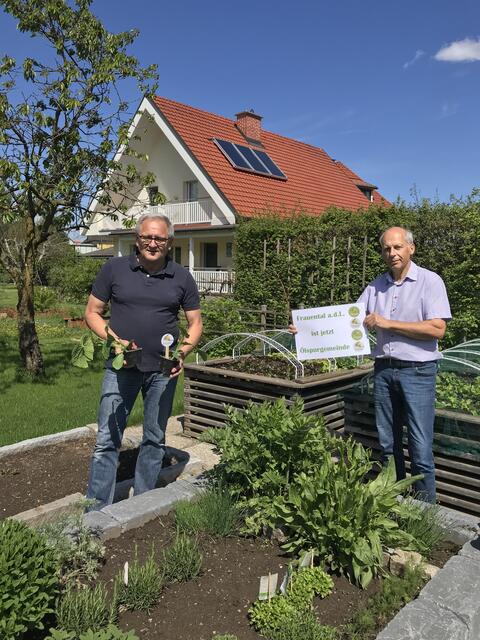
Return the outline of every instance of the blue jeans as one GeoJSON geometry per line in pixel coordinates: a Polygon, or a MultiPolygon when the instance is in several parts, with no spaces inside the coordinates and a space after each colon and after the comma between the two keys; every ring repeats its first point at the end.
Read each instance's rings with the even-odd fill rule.
{"type": "Polygon", "coordinates": [[[104,377],[98,415],[98,431],[96,444],[91,462],[88,487],[86,497],[97,501],[93,509],[100,509],[112,503],[114,494],[119,452],[128,418],[139,392],[142,392],[144,403],[143,437],[140,447],[135,471],[134,492],[137,495],[154,488],[162,466],[165,450],[165,429],[171,411],[177,378],[171,378],[155,372],[142,372],[137,369],[122,369],[118,371],[106,368],[104,377]]]}
{"type": "Polygon", "coordinates": [[[433,441],[435,410],[435,383],[437,368],[437,361],[421,363],[411,367],[399,368],[389,362],[377,359],[375,363],[374,390],[376,421],[383,465],[393,455],[395,460],[397,479],[404,479],[406,474],[402,440],[403,426],[407,427],[408,445],[412,475],[423,474],[424,478],[413,485],[420,499],[434,503],[436,498],[435,487],[435,473],[433,451],[433,441]]]}

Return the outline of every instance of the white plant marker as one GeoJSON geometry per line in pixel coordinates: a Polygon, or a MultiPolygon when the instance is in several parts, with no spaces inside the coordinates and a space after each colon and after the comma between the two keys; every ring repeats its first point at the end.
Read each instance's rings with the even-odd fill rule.
{"type": "Polygon", "coordinates": [[[163,335],[161,339],[161,343],[165,348],[165,356],[168,360],[169,358],[169,349],[172,344],[173,344],[174,340],[174,338],[172,334],[167,334],[163,335]]]}
{"type": "Polygon", "coordinates": [[[124,565],[123,578],[123,579],[125,586],[128,586],[128,580],[129,568],[129,564],[127,560],[124,565]]]}
{"type": "Polygon", "coordinates": [[[313,567],[314,554],[314,550],[310,550],[303,555],[299,565],[300,568],[313,567]]]}
{"type": "Polygon", "coordinates": [[[128,498],[129,498],[133,497],[134,493],[134,486],[131,486],[128,492],[128,498]]]}
{"type": "Polygon", "coordinates": [[[293,574],[293,568],[291,564],[289,564],[287,568],[287,570],[279,588],[280,592],[284,595],[286,595],[289,584],[291,580],[291,578],[293,574]]]}
{"type": "Polygon", "coordinates": [[[261,576],[260,581],[258,600],[266,600],[268,599],[269,587],[269,576],[261,576]]]}

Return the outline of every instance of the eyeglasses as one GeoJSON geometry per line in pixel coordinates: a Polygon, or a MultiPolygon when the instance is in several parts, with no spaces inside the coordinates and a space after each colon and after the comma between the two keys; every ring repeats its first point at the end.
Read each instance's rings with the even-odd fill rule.
{"type": "Polygon", "coordinates": [[[137,236],[142,245],[148,246],[151,242],[154,242],[156,246],[158,246],[165,245],[169,240],[169,238],[164,238],[155,236],[147,235],[139,235],[137,236]]]}

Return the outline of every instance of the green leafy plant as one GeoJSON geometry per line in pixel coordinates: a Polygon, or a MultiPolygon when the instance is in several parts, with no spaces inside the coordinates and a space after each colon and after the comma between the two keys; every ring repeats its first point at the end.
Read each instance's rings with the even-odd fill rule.
{"type": "Polygon", "coordinates": [[[241,518],[240,510],[236,501],[227,489],[215,487],[209,487],[195,502],[183,501],[177,503],[175,510],[175,523],[178,530],[184,533],[196,533],[201,531],[220,536],[228,536],[238,529],[241,518]]]}
{"type": "Polygon", "coordinates": [[[421,502],[408,495],[396,509],[395,518],[398,523],[399,528],[410,536],[411,542],[408,549],[417,551],[428,558],[433,549],[446,539],[448,528],[447,521],[441,514],[440,508],[438,505],[421,502]]]}
{"type": "Polygon", "coordinates": [[[162,572],[155,559],[155,555],[153,546],[146,560],[142,565],[138,560],[138,552],[136,546],[133,563],[129,567],[127,585],[125,583],[123,570],[118,574],[116,580],[116,604],[122,606],[127,609],[134,610],[150,611],[151,607],[158,601],[164,584],[164,580],[162,572]]]}
{"type": "Polygon", "coordinates": [[[115,621],[117,616],[115,602],[115,598],[110,604],[105,588],[99,583],[94,588],[88,587],[70,588],[60,597],[56,611],[58,627],[62,630],[74,633],[78,636],[89,631],[99,631],[115,621]]]}
{"type": "MultiPolygon", "coordinates": [[[[303,568],[292,574],[287,590],[286,595],[278,595],[268,600],[257,600],[249,610],[249,616],[252,624],[257,631],[268,638],[277,638],[279,633],[286,632],[287,628],[298,627],[301,619],[305,617],[310,613],[314,596],[325,597],[330,594],[333,588],[333,579],[320,567],[312,567],[310,568],[303,568]]],[[[318,624],[315,619],[312,631],[321,632],[318,624]]],[[[284,637],[295,639],[293,635],[285,635],[284,637]]],[[[311,639],[318,637],[310,634],[311,639]]],[[[309,624],[312,628],[312,620],[309,624]]]]}
{"type": "Polygon", "coordinates": [[[208,436],[212,438],[220,453],[220,461],[212,471],[212,476],[219,485],[228,487],[246,513],[246,527],[248,531],[257,532],[265,525],[276,527],[277,516],[274,498],[288,494],[290,484],[303,472],[310,474],[321,459],[335,449],[336,443],[327,432],[322,417],[313,415],[308,416],[303,413],[303,403],[299,399],[289,408],[282,399],[272,403],[255,404],[249,403],[243,412],[226,406],[228,419],[227,428],[210,430],[208,436]]]}
{"type": "Polygon", "coordinates": [[[47,615],[52,613],[58,589],[58,566],[53,552],[48,546],[44,536],[19,521],[7,519],[0,522],[0,637],[4,640],[12,640],[22,637],[25,632],[44,629],[44,622],[47,615]]]}
{"type": "Polygon", "coordinates": [[[460,375],[450,372],[442,372],[437,376],[436,395],[436,404],[437,408],[443,408],[457,411],[461,411],[476,416],[480,415],[480,376],[476,375],[460,375]]]}
{"type": "Polygon", "coordinates": [[[138,636],[132,631],[124,632],[115,625],[110,624],[106,628],[96,631],[90,630],[77,636],[74,632],[69,632],[62,630],[54,629],[50,629],[50,635],[44,640],[125,640],[139,640],[138,636]]]}
{"type": "Polygon", "coordinates": [[[42,286],[37,286],[34,290],[34,299],[35,311],[41,312],[53,308],[58,301],[55,291],[48,287],[42,286]]]}
{"type": "Polygon", "coordinates": [[[281,627],[270,632],[267,636],[268,640],[337,640],[339,637],[337,630],[333,627],[319,624],[312,611],[303,612],[295,611],[292,615],[284,619],[281,627]]]}
{"type": "Polygon", "coordinates": [[[105,325],[106,336],[105,340],[100,339],[94,333],[85,334],[74,348],[71,355],[71,362],[74,366],[85,369],[89,367],[90,363],[93,361],[96,349],[100,347],[102,356],[106,359],[110,357],[114,349],[116,353],[112,360],[112,367],[118,371],[124,366],[125,352],[136,349],[134,342],[130,340],[126,345],[116,339],[108,333],[108,325],[105,325]]]}
{"type": "Polygon", "coordinates": [[[97,576],[99,566],[105,555],[105,547],[100,541],[83,522],[83,511],[87,501],[81,501],[76,513],[63,516],[56,521],[43,525],[39,529],[45,536],[48,544],[52,549],[60,570],[60,580],[65,586],[73,582],[78,583],[83,579],[92,580],[97,576]]]}
{"type": "Polygon", "coordinates": [[[354,582],[365,588],[382,566],[382,543],[394,546],[403,546],[411,544],[411,536],[399,528],[395,515],[401,509],[396,497],[422,476],[411,477],[397,482],[393,458],[374,480],[365,483],[364,478],[373,466],[369,455],[361,445],[350,440],[339,440],[337,457],[323,456],[309,475],[302,471],[292,482],[287,495],[278,497],[275,501],[275,511],[288,539],[284,546],[287,551],[295,553],[312,548],[316,549],[319,555],[333,569],[341,572],[354,582]]]}
{"type": "Polygon", "coordinates": [[[176,537],[173,543],[163,551],[163,561],[162,565],[164,578],[166,582],[178,582],[187,581],[197,576],[201,570],[203,558],[196,541],[184,534],[179,533],[176,537]]]}
{"type": "Polygon", "coordinates": [[[379,592],[372,596],[362,608],[357,611],[349,623],[342,629],[341,640],[370,640],[404,605],[413,600],[425,584],[425,577],[421,565],[414,566],[406,565],[404,575],[400,577],[389,575],[383,579],[379,592]]]}

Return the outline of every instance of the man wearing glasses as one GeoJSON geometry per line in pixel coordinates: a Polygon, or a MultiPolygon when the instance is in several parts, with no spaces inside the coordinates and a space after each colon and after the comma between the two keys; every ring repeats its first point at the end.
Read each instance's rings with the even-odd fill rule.
{"type": "Polygon", "coordinates": [[[101,338],[106,338],[106,324],[103,314],[109,302],[111,318],[107,329],[109,334],[123,344],[133,343],[142,350],[141,360],[137,365],[116,370],[112,368],[112,358],[107,359],[98,414],[98,428],[97,441],[91,462],[87,498],[97,500],[93,509],[99,509],[113,502],[118,456],[126,423],[139,392],[143,393],[144,409],[143,437],[136,465],[134,491],[137,495],[154,488],[163,462],[166,424],[171,412],[176,383],[183,366],[183,360],[199,341],[202,333],[202,323],[198,290],[192,275],[169,257],[174,235],[173,225],[165,215],[148,213],[140,216],[136,226],[136,254],[126,257],[111,258],[101,269],[95,281],[87,303],[85,319],[90,329],[101,338]],[[188,337],[183,342],[178,366],[167,376],[159,372],[159,358],[165,354],[161,336],[172,334],[175,344],[179,338],[177,319],[182,307],[188,324],[188,337]]]}

